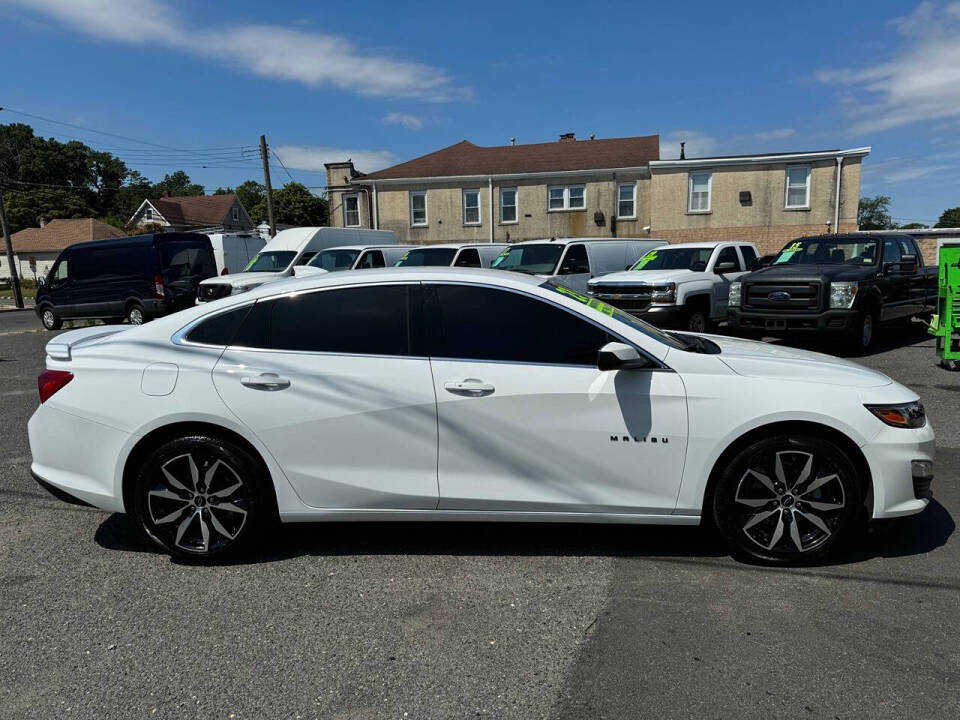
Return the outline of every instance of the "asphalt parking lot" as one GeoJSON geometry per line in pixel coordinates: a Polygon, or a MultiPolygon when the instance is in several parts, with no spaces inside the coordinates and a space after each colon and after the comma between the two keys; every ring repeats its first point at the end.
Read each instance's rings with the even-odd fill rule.
{"type": "Polygon", "coordinates": [[[858,360],[919,391],[939,437],[934,501],[922,515],[879,525],[831,564],[797,569],[764,569],[733,560],[710,533],[694,529],[619,526],[398,524],[309,525],[284,527],[272,544],[243,564],[208,568],[179,565],[152,549],[124,516],[62,504],[42,491],[30,478],[26,423],[37,403],[36,384],[47,339],[32,313],[2,312],[0,327],[0,718],[405,718],[788,717],[839,718],[960,717],[960,547],[954,525],[960,512],[960,375],[936,367],[932,342],[919,327],[886,330],[875,353],[858,360]]]}

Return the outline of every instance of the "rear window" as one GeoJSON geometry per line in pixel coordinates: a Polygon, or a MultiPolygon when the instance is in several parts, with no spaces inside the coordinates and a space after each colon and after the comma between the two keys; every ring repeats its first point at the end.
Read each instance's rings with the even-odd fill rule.
{"type": "Polygon", "coordinates": [[[404,254],[396,265],[398,267],[433,266],[449,266],[453,260],[456,252],[455,248],[425,248],[412,250],[404,254]]]}
{"type": "Polygon", "coordinates": [[[208,243],[192,240],[182,241],[164,241],[159,243],[160,258],[165,277],[169,281],[198,277],[206,278],[216,276],[216,270],[213,255],[208,243]]]}
{"type": "Polygon", "coordinates": [[[349,270],[353,265],[359,253],[359,250],[345,250],[325,250],[318,253],[307,264],[311,267],[317,267],[331,272],[336,271],[349,270]]]}
{"type": "Polygon", "coordinates": [[[563,245],[547,243],[542,244],[520,245],[506,249],[492,262],[492,267],[497,269],[521,272],[529,274],[542,274],[549,275],[553,273],[564,247],[563,245]]]}

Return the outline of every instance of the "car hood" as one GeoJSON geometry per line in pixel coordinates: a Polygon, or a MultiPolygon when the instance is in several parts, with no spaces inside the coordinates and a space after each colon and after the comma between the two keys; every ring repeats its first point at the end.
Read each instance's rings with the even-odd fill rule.
{"type": "Polygon", "coordinates": [[[837,282],[842,281],[862,281],[877,277],[877,265],[824,264],[811,264],[793,265],[787,264],[771,265],[751,273],[740,280],[751,282],[804,281],[808,280],[837,282]]]}
{"type": "Polygon", "coordinates": [[[220,285],[225,284],[235,287],[243,286],[256,283],[264,283],[278,281],[290,277],[283,272],[245,272],[211,278],[204,280],[199,284],[204,285],[216,284],[220,285]]]}
{"type": "Polygon", "coordinates": [[[713,335],[708,338],[721,347],[720,359],[732,370],[741,376],[780,379],[787,381],[803,381],[850,387],[878,387],[892,384],[892,380],[885,375],[847,360],[820,353],[812,352],[784,346],[713,335]]]}
{"type": "Polygon", "coordinates": [[[669,269],[667,270],[656,270],[622,271],[601,276],[590,281],[590,286],[654,284],[661,284],[667,282],[674,282],[678,283],[703,278],[705,273],[692,271],[687,269],[669,269]]]}

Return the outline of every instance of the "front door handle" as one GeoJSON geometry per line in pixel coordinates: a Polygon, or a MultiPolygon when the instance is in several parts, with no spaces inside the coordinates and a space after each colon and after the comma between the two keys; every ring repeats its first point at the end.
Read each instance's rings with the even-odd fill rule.
{"type": "Polygon", "coordinates": [[[289,387],[291,383],[289,379],[282,377],[275,373],[266,372],[255,376],[243,376],[240,381],[242,385],[254,389],[272,391],[285,389],[289,387]]]}
{"type": "Polygon", "coordinates": [[[495,388],[492,384],[486,383],[479,379],[469,378],[458,381],[449,381],[444,384],[444,389],[453,394],[469,397],[482,397],[490,395],[495,392],[495,388]]]}

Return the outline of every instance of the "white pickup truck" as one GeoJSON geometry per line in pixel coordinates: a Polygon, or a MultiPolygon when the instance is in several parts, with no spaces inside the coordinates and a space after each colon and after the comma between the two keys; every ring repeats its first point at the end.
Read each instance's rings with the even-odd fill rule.
{"type": "Polygon", "coordinates": [[[751,265],[758,255],[757,247],[753,243],[731,242],[705,242],[668,245],[653,249],[640,258],[630,270],[600,276],[589,281],[587,294],[659,326],[677,327],[694,332],[706,332],[713,322],[726,318],[730,284],[751,269],[751,265]]]}

